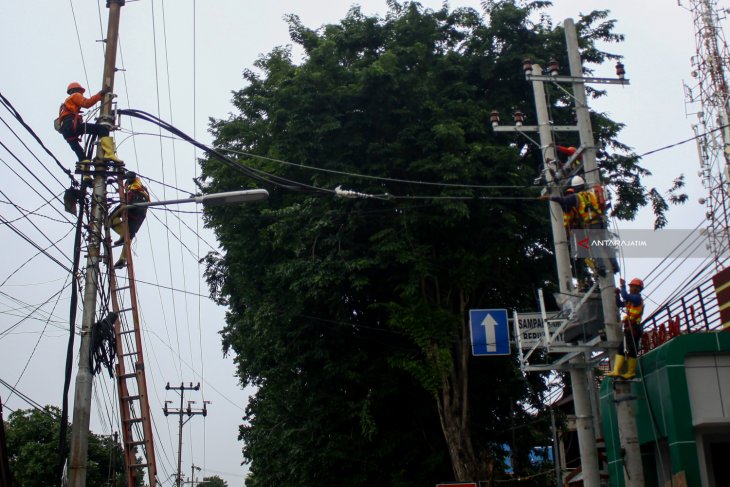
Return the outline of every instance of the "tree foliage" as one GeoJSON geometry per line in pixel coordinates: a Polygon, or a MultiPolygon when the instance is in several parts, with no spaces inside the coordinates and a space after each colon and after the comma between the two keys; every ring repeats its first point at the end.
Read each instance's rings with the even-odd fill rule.
{"type": "Polygon", "coordinates": [[[216,475],[209,477],[204,477],[203,481],[197,484],[200,487],[228,487],[228,483],[220,477],[216,475]]]}
{"type": "MultiPolygon", "coordinates": [[[[553,268],[547,211],[530,185],[540,170],[539,150],[522,155],[508,143],[519,140],[496,135],[488,128],[491,109],[510,114],[517,107],[531,114],[532,93],[520,67],[525,56],[539,62],[566,55],[562,31],[541,11],[549,2],[485,1],[483,15],[471,9],[424,9],[418,3],[389,1],[386,17],[370,17],[354,6],[341,22],[315,30],[305,27],[295,15],[287,18],[292,39],[305,53],[298,65],[287,47],[276,48],[243,73],[247,86],[234,93],[235,115],[211,123],[217,149],[240,154],[239,163],[260,171],[255,179],[211,157],[203,160],[202,189],[213,192],[263,185],[272,193],[266,205],[211,208],[205,213],[225,252],[206,256],[206,275],[215,300],[229,307],[222,339],[225,352],[233,352],[241,382],[259,387],[248,406],[240,434],[251,470],[247,486],[310,484],[314,482],[416,486],[443,480],[472,480],[504,477],[504,444],[511,443],[517,472],[530,474],[529,446],[546,444],[546,424],[541,415],[542,376],[523,377],[512,358],[470,358],[468,310],[476,308],[535,308],[534,289],[552,287],[553,268]],[[353,198],[338,198],[333,194],[336,187],[352,191],[353,198]],[[530,428],[505,427],[529,422],[530,428]]],[[[597,141],[605,175],[616,181],[622,217],[630,218],[648,202],[635,156],[615,139],[622,126],[595,113],[597,141]]],[[[594,12],[579,22],[585,60],[598,63],[614,56],[598,49],[596,41],[621,41],[603,12],[594,12]]],[[[573,116],[561,97],[554,96],[552,110],[557,121],[573,116]]]]}
{"type": "MultiPolygon", "coordinates": [[[[57,452],[60,432],[59,422],[60,410],[52,406],[45,406],[42,410],[32,409],[15,411],[10,414],[5,425],[7,445],[11,471],[17,485],[25,487],[46,487],[59,484],[55,474],[55,469],[58,456],[57,452]]],[[[124,467],[121,445],[108,436],[98,435],[92,433],[89,437],[87,472],[87,485],[113,485],[122,487],[127,485],[124,467]]],[[[138,485],[142,485],[141,478],[138,485]]]]}

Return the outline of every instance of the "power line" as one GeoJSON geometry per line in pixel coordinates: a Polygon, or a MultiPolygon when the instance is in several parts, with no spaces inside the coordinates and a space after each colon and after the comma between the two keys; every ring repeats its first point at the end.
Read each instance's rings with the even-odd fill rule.
{"type": "MultiPolygon", "coordinates": [[[[9,100],[0,93],[0,103],[5,106],[18,121],[31,135],[55,162],[64,173],[66,173],[71,180],[74,186],[78,185],[78,183],[69,169],[65,168],[55,155],[50,151],[40,138],[30,127],[24,120],[20,114],[9,101],[9,100]]],[[[88,78],[87,83],[88,85],[88,78]]]]}
{"type": "Polygon", "coordinates": [[[41,253],[45,255],[65,270],[70,273],[72,272],[70,268],[67,267],[57,259],[49,253],[39,245],[18,229],[11,223],[0,214],[0,223],[4,223],[4,224],[27,242],[37,249],[41,253]]]}
{"type": "Polygon", "coordinates": [[[44,302],[38,305],[29,313],[23,317],[18,321],[1,332],[0,333],[0,339],[7,335],[21,324],[27,320],[34,314],[42,307],[49,303],[52,299],[59,295],[69,286],[65,285],[61,290],[55,293],[44,302]]]}
{"type": "MultiPolygon", "coordinates": [[[[63,205],[63,203],[59,197],[47,186],[4,144],[0,140],[0,146],[2,147],[32,175],[52,196],[49,200],[43,197],[39,191],[23,177],[2,158],[0,160],[6,167],[23,181],[34,192],[45,202],[48,203],[54,199],[63,205]]],[[[55,211],[67,221],[73,223],[62,212],[55,207],[52,207],[55,211]]]]}

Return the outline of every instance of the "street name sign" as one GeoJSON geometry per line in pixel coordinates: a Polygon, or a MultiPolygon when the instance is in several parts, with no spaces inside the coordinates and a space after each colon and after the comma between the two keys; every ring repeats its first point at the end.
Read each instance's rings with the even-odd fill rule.
{"type": "MultiPolygon", "coordinates": [[[[541,312],[520,313],[516,314],[518,322],[519,337],[522,348],[530,348],[538,344],[545,335],[545,328],[541,312]]],[[[565,320],[557,318],[558,312],[548,312],[546,314],[548,321],[548,328],[551,335],[555,333],[565,320]]],[[[554,344],[560,344],[564,341],[561,335],[555,339],[554,344]]]]}
{"type": "Polygon", "coordinates": [[[508,319],[507,309],[474,309],[476,310],[469,310],[472,352],[473,356],[510,355],[510,343],[508,319]]]}

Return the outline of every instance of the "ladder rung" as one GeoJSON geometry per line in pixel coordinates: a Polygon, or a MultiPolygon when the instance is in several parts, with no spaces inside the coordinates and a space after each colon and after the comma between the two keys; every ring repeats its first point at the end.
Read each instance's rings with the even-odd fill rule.
{"type": "Polygon", "coordinates": [[[133,329],[129,329],[131,330],[123,330],[119,332],[120,336],[122,334],[128,334],[133,333],[136,331],[133,329]]]}
{"type": "Polygon", "coordinates": [[[123,402],[124,401],[130,401],[139,400],[141,396],[139,395],[132,395],[134,396],[130,396],[122,397],[123,402]]]}
{"type": "Polygon", "coordinates": [[[122,313],[133,310],[133,308],[129,307],[131,308],[126,308],[119,310],[119,313],[122,313]]]}
{"type": "Polygon", "coordinates": [[[130,286],[121,286],[123,287],[119,287],[115,288],[115,292],[116,290],[117,292],[123,290],[130,289],[130,286]]]}
{"type": "Polygon", "coordinates": [[[143,441],[130,441],[125,444],[130,447],[143,445],[147,442],[143,441]]]}
{"type": "Polygon", "coordinates": [[[123,420],[123,422],[128,423],[138,423],[143,421],[143,419],[141,418],[129,418],[131,419],[127,419],[123,420]]]}
{"type": "Polygon", "coordinates": [[[132,351],[134,352],[124,353],[123,352],[122,357],[132,356],[133,355],[137,355],[137,353],[136,351],[132,351]]]}
{"type": "Polygon", "coordinates": [[[129,468],[134,468],[147,467],[150,465],[147,463],[143,463],[139,464],[135,464],[129,465],[129,468]]]}
{"type": "Polygon", "coordinates": [[[129,373],[116,376],[121,379],[125,379],[135,377],[137,376],[137,373],[136,372],[130,373],[129,373]]]}

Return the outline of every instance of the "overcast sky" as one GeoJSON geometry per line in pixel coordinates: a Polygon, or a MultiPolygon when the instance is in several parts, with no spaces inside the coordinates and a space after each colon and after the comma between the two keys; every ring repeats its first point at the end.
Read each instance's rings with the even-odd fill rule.
{"type": "MultiPolygon", "coordinates": [[[[225,310],[197,294],[207,295],[197,258],[217,247],[214,235],[203,229],[198,215],[156,210],[149,215],[135,245],[135,266],[138,280],[178,289],[174,291],[141,282],[138,286],[145,338],[148,384],[153,407],[159,475],[165,486],[176,467],[177,427],[173,417],[166,418],[161,412],[163,401],[177,398],[164,390],[165,383],[202,382],[202,393],[190,393],[189,400],[211,400],[208,418],[194,417],[185,428],[182,469],[189,474],[192,463],[205,469],[204,475],[220,474],[232,486],[241,486],[245,475],[237,434],[249,392],[238,385],[231,359],[223,357],[218,332],[222,328],[225,310]]],[[[141,109],[156,114],[204,142],[212,140],[206,130],[209,117],[224,118],[232,111],[231,91],[244,87],[241,75],[261,55],[290,42],[283,14],[296,13],[309,28],[339,21],[347,12],[350,2],[327,0],[253,2],[236,0],[143,0],[129,3],[122,9],[119,69],[116,86],[120,106],[141,109]]],[[[609,96],[591,105],[627,125],[620,140],[642,153],[692,137],[681,81],[688,78],[694,43],[692,15],[673,0],[635,1],[558,0],[550,11],[557,22],[597,8],[609,8],[627,42],[606,49],[623,55],[630,87],[608,86],[609,96]]],[[[108,23],[104,0],[36,1],[3,1],[3,27],[0,31],[3,66],[0,89],[67,168],[74,163],[73,153],[51,126],[69,81],[79,81],[93,93],[100,89],[103,58],[101,39],[108,23]]],[[[3,225],[0,229],[4,257],[0,262],[0,377],[39,403],[60,405],[67,334],[69,288],[60,292],[68,273],[42,255],[30,260],[37,251],[3,225]],[[31,318],[15,326],[22,316],[47,301],[31,318]]],[[[159,139],[155,126],[123,120],[124,133],[117,133],[119,153],[129,168],[183,190],[179,192],[150,181],[149,186],[156,199],[173,199],[195,190],[191,179],[197,174],[194,151],[187,145],[159,139]],[[149,134],[129,138],[130,131],[149,134]]],[[[25,133],[18,132],[41,161],[26,151],[4,124],[0,124],[0,138],[49,189],[42,187],[3,147],[0,151],[0,215],[10,220],[21,216],[8,200],[29,211],[40,207],[52,194],[61,194],[65,176],[25,133]]],[[[702,194],[695,145],[691,143],[647,157],[642,163],[655,174],[646,183],[664,192],[678,174],[686,173],[691,201],[670,213],[670,227],[692,228],[703,219],[704,207],[696,202],[702,194]]],[[[47,205],[32,220],[41,231],[22,220],[16,226],[44,247],[60,239],[52,254],[68,266],[72,250],[72,226],[47,205]]],[[[101,375],[95,381],[92,430],[107,434],[118,429],[114,382],[101,375]]],[[[635,260],[625,262],[628,277],[645,276],[657,261],[635,260]]],[[[654,282],[649,307],[674,291],[670,283],[654,282]]],[[[365,14],[385,13],[385,0],[359,1],[365,14]]],[[[0,386],[0,396],[12,410],[30,406],[0,386]]],[[[620,226],[651,228],[652,214],[645,209],[636,221],[620,226]]],[[[469,6],[481,11],[479,0],[449,2],[451,7],[469,6]]],[[[613,64],[598,68],[596,75],[614,76],[613,64]]],[[[0,116],[17,131],[6,110],[0,108],[0,116]]],[[[442,3],[433,0],[420,3],[436,9],[442,3]]]]}

